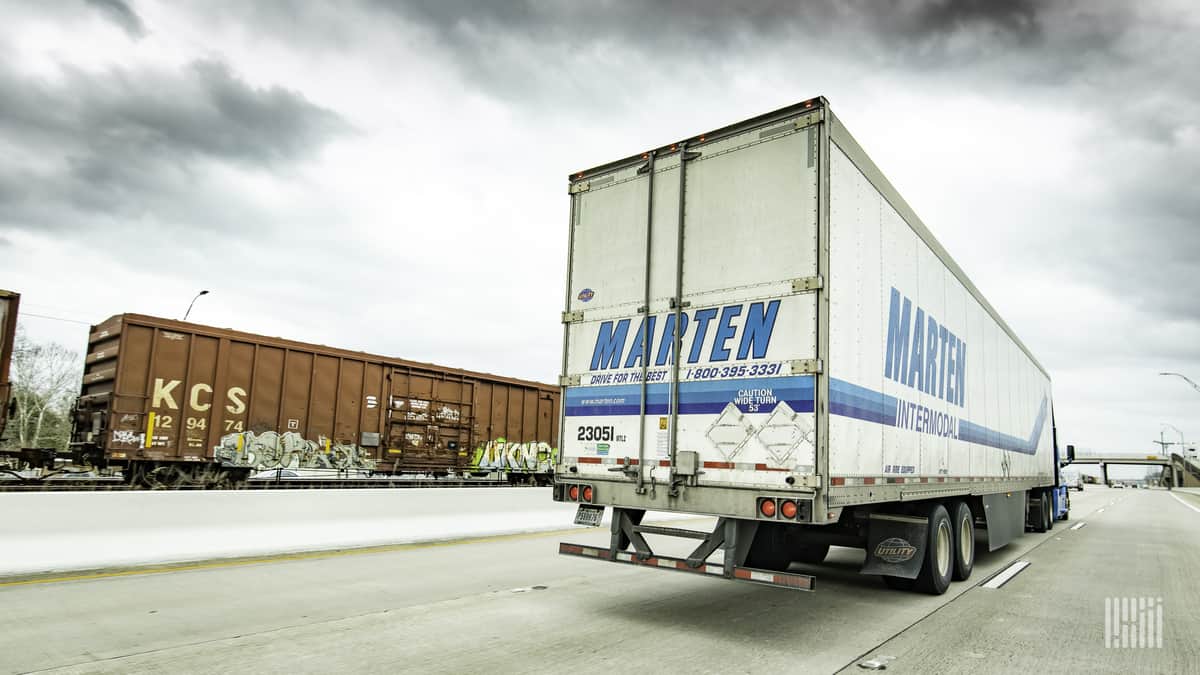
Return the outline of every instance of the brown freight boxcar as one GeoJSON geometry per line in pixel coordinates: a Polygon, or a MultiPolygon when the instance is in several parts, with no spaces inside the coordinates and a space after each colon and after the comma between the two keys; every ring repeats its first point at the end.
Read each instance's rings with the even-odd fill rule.
{"type": "Polygon", "coordinates": [[[4,433],[8,417],[12,413],[15,402],[12,398],[12,387],[9,377],[17,326],[17,318],[20,295],[14,292],[0,289],[0,438],[4,438],[4,433]]]}
{"type": "Polygon", "coordinates": [[[81,394],[76,403],[74,445],[83,459],[97,465],[119,465],[129,481],[151,485],[190,483],[218,485],[244,481],[253,471],[278,467],[343,469],[381,473],[428,473],[433,475],[493,472],[537,476],[552,471],[557,436],[559,389],[551,385],[134,314],[121,314],[92,327],[81,394]]]}

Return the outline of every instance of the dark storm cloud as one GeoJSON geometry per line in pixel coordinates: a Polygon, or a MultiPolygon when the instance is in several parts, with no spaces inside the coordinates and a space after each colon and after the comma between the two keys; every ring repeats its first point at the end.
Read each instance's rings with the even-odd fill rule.
{"type": "Polygon", "coordinates": [[[92,7],[121,28],[133,39],[139,39],[145,36],[147,31],[144,24],[140,18],[127,3],[122,0],[86,0],[87,4],[92,7]]]}
{"type": "MultiPolygon", "coordinates": [[[[841,68],[850,75],[883,79],[937,97],[962,95],[1066,111],[1097,123],[1093,136],[1079,151],[1087,174],[1064,179],[1057,194],[1043,195],[1057,211],[1005,226],[1029,234],[1029,250],[1013,264],[1052,267],[1106,288],[1118,274],[1124,300],[1154,313],[1200,319],[1200,276],[1190,272],[1200,254],[1200,192],[1192,188],[1200,171],[1193,111],[1200,109],[1200,70],[1186,65],[1200,62],[1200,50],[1188,26],[1195,22],[1168,5],[1092,1],[905,0],[886,3],[864,0],[817,2],[752,1],[556,2],[521,0],[511,2],[362,0],[335,15],[315,6],[276,2],[227,5],[225,13],[283,41],[303,33],[307,48],[360,49],[362,31],[404,28],[401,35],[424,34],[431,54],[439,50],[474,89],[532,114],[582,114],[590,118],[627,119],[665,79],[722,78],[791,60],[796,66],[793,79],[778,82],[781,90],[799,87],[811,69],[841,68]]],[[[1037,148],[1022,148],[1031,163],[1039,161],[1037,148]]]]}
{"type": "Polygon", "coordinates": [[[349,131],[349,126],[338,114],[316,105],[298,93],[281,87],[255,88],[242,81],[224,63],[202,60],[177,71],[115,68],[96,74],[65,66],[55,81],[40,80],[0,67],[0,136],[14,146],[13,160],[0,165],[0,228],[86,228],[94,218],[158,215],[171,222],[218,222],[225,201],[219,199],[209,208],[200,207],[194,194],[205,166],[228,164],[255,170],[278,171],[307,158],[329,140],[349,131]],[[186,214],[187,204],[195,204],[204,213],[186,214]]]}
{"type": "MultiPolygon", "coordinates": [[[[516,106],[587,109],[589,114],[635,104],[657,77],[721,77],[774,62],[795,60],[796,80],[780,83],[781,89],[803,81],[803,69],[840,66],[938,96],[968,95],[1067,111],[1097,125],[1079,152],[1085,174],[1064,178],[1056,194],[1039,195],[1053,207],[1060,199],[1075,211],[1035,214],[1032,221],[1007,225],[1029,235],[1028,254],[1012,260],[1015,267],[1042,265],[1110,289],[1115,278],[1121,279],[1121,300],[1155,316],[1200,321],[1200,275],[1194,274],[1200,255],[1200,143],[1195,111],[1200,108],[1200,69],[1190,67],[1200,56],[1188,16],[1169,6],[1146,4],[967,0],[811,2],[754,2],[548,3],[543,2],[479,3],[465,1],[400,3],[366,0],[366,11],[424,28],[474,86],[516,106]]],[[[1038,163],[1039,147],[1016,149],[1038,163]]]]}
{"type": "Polygon", "coordinates": [[[1040,35],[1040,14],[1036,3],[1028,1],[998,2],[987,0],[939,0],[881,3],[870,0],[801,3],[780,0],[728,1],[663,0],[640,3],[549,3],[533,0],[510,2],[480,3],[469,0],[450,0],[438,3],[367,0],[367,5],[431,24],[449,35],[472,26],[536,36],[550,41],[566,38],[577,40],[614,38],[650,45],[664,37],[688,36],[698,42],[721,42],[740,30],[762,35],[807,28],[816,34],[827,28],[841,30],[868,27],[894,39],[935,39],[964,30],[986,27],[997,36],[1006,36],[1019,41],[1031,41],[1040,35]]]}

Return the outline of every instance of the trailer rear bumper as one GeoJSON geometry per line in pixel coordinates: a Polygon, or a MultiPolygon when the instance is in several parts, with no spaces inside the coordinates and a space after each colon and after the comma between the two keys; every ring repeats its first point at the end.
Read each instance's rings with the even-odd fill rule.
{"type": "Polygon", "coordinates": [[[746,566],[749,551],[759,525],[756,521],[727,518],[720,518],[711,532],[641,524],[646,511],[617,508],[613,513],[610,544],[607,548],[566,543],[560,543],[559,554],[699,574],[799,590],[813,590],[815,580],[813,576],[782,571],[769,571],[746,566]],[[689,539],[699,539],[700,543],[687,558],[677,558],[656,554],[643,536],[648,534],[689,539]],[[719,564],[708,561],[719,549],[724,553],[719,564]]]}
{"type": "Polygon", "coordinates": [[[751,568],[734,566],[728,573],[723,565],[708,563],[703,563],[696,567],[690,566],[686,560],[667,556],[655,555],[642,559],[637,554],[626,551],[619,551],[614,554],[608,549],[592,546],[572,544],[563,542],[559,546],[559,554],[594,559],[719,577],[799,590],[810,591],[814,590],[815,577],[809,575],[761,570],[751,568]]]}

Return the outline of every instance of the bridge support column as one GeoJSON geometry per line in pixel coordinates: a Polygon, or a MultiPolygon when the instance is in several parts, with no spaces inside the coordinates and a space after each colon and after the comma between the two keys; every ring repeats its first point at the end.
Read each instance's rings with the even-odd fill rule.
{"type": "Polygon", "coordinates": [[[1107,464],[1101,462],[1100,467],[1102,474],[1102,479],[1103,483],[1107,486],[1109,485],[1108,470],[1107,464]]]}

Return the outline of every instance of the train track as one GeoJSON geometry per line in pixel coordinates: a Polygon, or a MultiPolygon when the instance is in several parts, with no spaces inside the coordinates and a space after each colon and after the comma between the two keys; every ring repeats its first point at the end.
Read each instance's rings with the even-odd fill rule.
{"type": "MultiPolygon", "coordinates": [[[[292,478],[279,480],[269,479],[253,479],[235,488],[241,490],[318,489],[391,489],[487,487],[530,487],[524,484],[514,484],[506,480],[470,479],[398,479],[394,480],[366,479],[318,479],[292,478]]],[[[80,492],[135,491],[148,489],[129,485],[119,478],[85,480],[0,481],[0,492],[80,492]]],[[[205,485],[183,485],[163,490],[205,490],[205,485]]]]}

